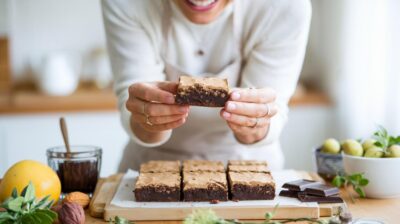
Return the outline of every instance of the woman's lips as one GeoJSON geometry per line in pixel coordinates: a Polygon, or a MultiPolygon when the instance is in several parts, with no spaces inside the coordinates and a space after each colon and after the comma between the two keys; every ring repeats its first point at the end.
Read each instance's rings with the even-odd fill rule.
{"type": "Polygon", "coordinates": [[[215,6],[218,1],[219,0],[186,0],[187,5],[193,10],[195,11],[202,12],[207,11],[211,9],[215,6]]]}

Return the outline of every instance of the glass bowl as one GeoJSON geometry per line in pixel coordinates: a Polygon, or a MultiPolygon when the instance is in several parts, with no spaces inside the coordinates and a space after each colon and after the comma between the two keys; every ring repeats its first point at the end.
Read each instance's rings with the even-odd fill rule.
{"type": "Polygon", "coordinates": [[[65,146],[61,146],[50,148],[47,151],[48,164],[57,174],[60,179],[62,187],[62,192],[65,193],[76,191],[87,193],[93,193],[97,183],[101,169],[102,149],[96,146],[76,145],[70,147],[72,152],[71,153],[67,153],[65,146]]]}

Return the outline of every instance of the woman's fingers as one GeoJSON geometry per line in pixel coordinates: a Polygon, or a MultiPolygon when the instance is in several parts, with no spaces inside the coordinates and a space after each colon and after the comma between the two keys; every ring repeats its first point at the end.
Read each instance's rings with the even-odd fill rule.
{"type": "Polygon", "coordinates": [[[150,125],[146,123],[145,124],[141,124],[144,129],[151,132],[155,132],[164,131],[177,128],[178,127],[182,125],[186,122],[186,118],[183,118],[176,121],[164,124],[154,125],[150,125]]]}
{"type": "Polygon", "coordinates": [[[174,122],[185,118],[189,115],[187,114],[178,115],[160,116],[156,116],[154,117],[150,116],[146,117],[146,115],[139,113],[135,113],[132,113],[132,118],[137,122],[143,124],[147,124],[145,123],[149,122],[154,125],[166,124],[169,123],[174,122]]]}
{"type": "Polygon", "coordinates": [[[238,126],[255,128],[258,127],[264,127],[268,125],[270,121],[268,117],[262,117],[258,118],[256,117],[252,117],[234,114],[232,113],[230,113],[224,110],[221,110],[221,115],[225,120],[238,126]]]}
{"type": "Polygon", "coordinates": [[[230,95],[230,99],[234,101],[242,102],[259,103],[269,103],[275,101],[276,97],[276,91],[270,88],[263,88],[261,89],[238,89],[233,91],[230,95]]]}
{"type": "Polygon", "coordinates": [[[277,108],[275,104],[271,103],[272,104],[260,103],[249,103],[233,101],[228,101],[225,106],[224,110],[230,113],[252,117],[266,117],[264,116],[270,117],[274,116],[277,112],[277,108]]]}
{"type": "Polygon", "coordinates": [[[133,97],[135,98],[130,98],[126,103],[126,107],[129,111],[134,112],[145,114],[149,116],[162,116],[175,115],[184,114],[188,113],[189,109],[189,106],[185,105],[172,105],[157,103],[147,102],[140,99],[133,97]]]}
{"type": "Polygon", "coordinates": [[[157,83],[136,83],[130,86],[129,89],[129,93],[130,97],[135,97],[146,101],[153,102],[157,102],[167,104],[173,104],[175,103],[175,99],[172,91],[176,91],[177,85],[177,83],[171,82],[159,82],[157,83]]]}

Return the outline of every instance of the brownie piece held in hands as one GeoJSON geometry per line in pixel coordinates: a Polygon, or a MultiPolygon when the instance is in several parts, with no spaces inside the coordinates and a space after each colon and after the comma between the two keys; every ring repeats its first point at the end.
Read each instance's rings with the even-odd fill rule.
{"type": "Polygon", "coordinates": [[[222,79],[214,77],[198,77],[180,76],[179,81],[176,97],[175,99],[176,103],[183,105],[189,105],[211,107],[223,107],[229,98],[229,89],[227,79],[222,79]]]}

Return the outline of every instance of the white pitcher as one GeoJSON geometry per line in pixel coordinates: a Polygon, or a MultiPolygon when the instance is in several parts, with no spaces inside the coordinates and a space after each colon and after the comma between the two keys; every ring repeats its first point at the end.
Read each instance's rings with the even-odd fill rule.
{"type": "Polygon", "coordinates": [[[50,54],[44,57],[42,61],[39,69],[36,73],[36,77],[38,85],[41,91],[49,95],[59,96],[63,96],[72,94],[76,89],[78,85],[79,81],[80,63],[78,63],[79,59],[75,56],[67,53],[59,52],[50,54]]]}

